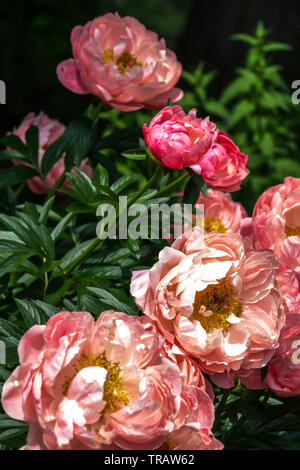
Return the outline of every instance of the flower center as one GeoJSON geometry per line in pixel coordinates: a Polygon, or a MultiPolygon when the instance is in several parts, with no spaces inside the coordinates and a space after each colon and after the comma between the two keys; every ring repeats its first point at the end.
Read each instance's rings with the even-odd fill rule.
{"type": "Polygon", "coordinates": [[[216,219],[211,217],[205,217],[204,220],[204,228],[205,232],[211,232],[226,233],[227,231],[226,227],[225,226],[220,219],[216,219]]]}
{"type": "Polygon", "coordinates": [[[201,325],[207,333],[212,333],[214,329],[223,330],[227,330],[230,325],[228,318],[233,313],[236,317],[240,317],[243,311],[243,305],[234,297],[235,293],[234,289],[225,277],[217,282],[218,284],[209,285],[202,291],[196,292],[194,304],[194,308],[192,318],[200,322],[201,325]]]}
{"type": "Polygon", "coordinates": [[[105,51],[104,51],[102,55],[102,59],[105,64],[111,61],[115,63],[117,66],[121,75],[124,75],[128,68],[131,68],[135,66],[144,66],[143,62],[137,60],[137,58],[127,51],[125,51],[121,54],[117,60],[114,59],[113,49],[109,49],[105,51]]]}
{"type": "MultiPolygon", "coordinates": [[[[103,353],[98,356],[89,357],[85,355],[78,359],[78,360],[74,367],[76,372],[77,373],[84,368],[94,366],[106,369],[107,375],[104,385],[103,399],[107,403],[103,411],[103,412],[108,411],[114,412],[119,410],[122,403],[126,407],[129,403],[129,393],[125,391],[121,375],[121,370],[119,362],[111,362],[106,359],[105,353],[103,353]]],[[[68,379],[65,384],[65,391],[66,393],[72,379],[68,379]]]]}
{"type": "Polygon", "coordinates": [[[288,227],[285,227],[285,232],[287,236],[287,237],[296,236],[300,236],[300,226],[292,226],[288,227]]]}

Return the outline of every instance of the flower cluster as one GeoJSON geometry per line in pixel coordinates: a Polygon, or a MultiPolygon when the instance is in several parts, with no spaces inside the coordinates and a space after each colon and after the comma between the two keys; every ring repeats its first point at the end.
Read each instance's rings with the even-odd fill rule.
{"type": "Polygon", "coordinates": [[[172,107],[168,106],[162,109],[153,119],[148,126],[144,124],[143,131],[146,145],[154,156],[165,166],[174,169],[181,169],[189,167],[204,178],[205,182],[215,189],[231,192],[239,190],[241,183],[249,173],[246,167],[248,156],[241,153],[239,149],[225,132],[219,131],[214,124],[210,122],[208,118],[202,119],[196,117],[196,110],[192,109],[187,116],[179,105],[172,107]]]}
{"type": "Polygon", "coordinates": [[[27,449],[34,449],[222,449],[222,444],[214,438],[211,432],[214,416],[213,404],[205,390],[205,382],[199,370],[197,379],[188,384],[189,380],[177,359],[170,360],[164,352],[164,337],[148,328],[142,319],[111,311],[102,312],[97,322],[88,312],[62,312],[52,317],[45,326],[34,326],[23,336],[18,348],[20,364],[4,385],[2,399],[3,408],[12,417],[30,422],[27,449]]]}
{"type": "MultiPolygon", "coordinates": [[[[102,450],[163,449],[218,450],[224,447],[212,431],[214,420],[214,383],[222,388],[234,387],[236,378],[249,389],[267,388],[283,398],[300,394],[300,179],[287,177],[283,184],[270,188],[260,196],[250,218],[241,204],[233,200],[230,193],[238,190],[248,173],[246,166],[248,158],[225,132],[219,130],[208,118],[197,118],[194,108],[187,115],[179,105],[168,106],[169,99],[175,103],[181,99],[183,92],[176,87],[182,68],[175,55],[158,37],[133,18],[108,14],[73,29],[71,37],[73,58],[58,64],[57,75],[62,84],[75,93],[92,93],[109,105],[122,111],[131,111],[143,108],[162,108],[143,130],[147,153],[162,171],[181,170],[184,177],[202,178],[210,187],[205,195],[198,188],[195,200],[204,207],[203,227],[194,226],[160,251],[157,262],[146,269],[133,271],[129,289],[140,311],[140,317],[110,310],[102,312],[96,321],[91,313],[62,311],[50,317],[45,325],[34,325],[23,336],[18,345],[19,365],[5,382],[2,392],[2,405],[7,415],[30,424],[25,449],[102,450]]],[[[42,163],[48,148],[63,135],[66,127],[42,113],[37,116],[31,112],[12,133],[14,137],[6,152],[12,152],[14,165],[35,167],[11,146],[26,147],[30,126],[36,126],[39,131],[37,150],[37,175],[27,181],[32,192],[41,195],[60,185],[63,190],[77,181],[69,175],[65,180],[65,153],[61,154],[51,170],[42,176],[42,163]]],[[[65,272],[58,261],[44,259],[37,270],[30,261],[27,275],[21,278],[20,285],[37,272],[45,277],[46,291],[49,283],[48,273],[54,265],[54,280],[61,274],[69,290],[76,291],[77,276],[68,285],[70,270],[65,272]]],[[[77,247],[71,254],[79,256],[71,266],[76,268],[88,259],[98,242],[94,240],[81,251],[77,247]]],[[[78,165],[94,196],[96,191],[90,180],[94,170],[86,157],[78,165]]],[[[27,262],[26,235],[12,240],[27,262]]],[[[49,245],[70,219],[68,215],[60,223],[56,234],[49,236],[46,229],[41,232],[49,245]]],[[[115,196],[112,187],[102,185],[105,175],[98,185],[100,198],[115,196]]],[[[38,220],[45,219],[51,208],[47,205],[38,220]]],[[[142,188],[130,200],[137,200],[143,193],[142,188]]],[[[97,118],[90,124],[94,133],[97,118]]],[[[151,187],[147,181],[144,193],[151,187]]]]}

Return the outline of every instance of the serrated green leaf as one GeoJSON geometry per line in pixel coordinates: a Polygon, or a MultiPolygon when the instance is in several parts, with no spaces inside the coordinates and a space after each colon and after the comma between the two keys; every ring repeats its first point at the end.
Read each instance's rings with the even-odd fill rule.
{"type": "Polygon", "coordinates": [[[88,286],[87,291],[93,294],[100,299],[101,302],[107,305],[110,309],[114,309],[114,310],[126,313],[129,315],[135,315],[137,314],[137,310],[135,310],[128,304],[121,301],[117,298],[111,293],[105,290],[100,288],[89,287],[88,286]]]}
{"type": "MultiPolygon", "coordinates": [[[[43,303],[39,304],[37,302],[24,299],[15,299],[16,303],[21,314],[28,329],[35,325],[45,325],[51,315],[48,315],[45,311],[45,307],[43,308],[43,303]]],[[[58,309],[55,309],[57,314],[58,309]]]]}

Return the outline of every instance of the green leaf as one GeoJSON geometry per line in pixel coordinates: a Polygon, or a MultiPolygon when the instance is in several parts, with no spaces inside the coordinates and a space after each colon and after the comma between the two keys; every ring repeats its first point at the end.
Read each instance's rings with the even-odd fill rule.
{"type": "Polygon", "coordinates": [[[258,43],[257,38],[251,36],[246,34],[240,33],[239,33],[231,36],[232,39],[235,40],[241,41],[248,44],[252,46],[256,46],[258,43]]]}
{"type": "Polygon", "coordinates": [[[48,230],[45,226],[39,225],[33,220],[33,218],[23,212],[24,213],[20,213],[20,216],[26,224],[30,230],[30,234],[32,238],[36,240],[36,242],[39,246],[42,251],[44,257],[51,261],[55,258],[55,249],[53,241],[49,234],[48,230]]]}
{"type": "Polygon", "coordinates": [[[128,303],[128,304],[121,301],[111,293],[105,290],[100,288],[88,287],[86,291],[90,292],[100,299],[101,302],[105,304],[110,308],[108,309],[114,309],[114,310],[126,313],[129,315],[136,315],[137,313],[137,308],[136,310],[128,303]]]}
{"type": "Polygon", "coordinates": [[[7,416],[3,414],[4,415],[0,415],[0,442],[5,442],[10,447],[14,447],[14,444],[16,444],[16,448],[20,448],[20,443],[21,445],[25,442],[25,436],[28,430],[28,426],[25,422],[12,419],[7,416]],[[19,443],[19,436],[23,435],[24,437],[19,443]],[[14,442],[10,442],[11,439],[14,442]]]}
{"type": "Polygon", "coordinates": [[[292,50],[292,47],[288,44],[280,42],[273,42],[263,45],[262,49],[264,52],[281,51],[288,51],[292,50]]]}
{"type": "Polygon", "coordinates": [[[15,299],[16,303],[21,314],[28,329],[35,325],[45,325],[50,317],[55,313],[58,313],[59,310],[52,306],[42,302],[32,301],[24,299],[15,299]],[[44,307],[47,306],[47,308],[44,307]]]}
{"type": "Polygon", "coordinates": [[[88,176],[83,172],[76,168],[75,170],[78,175],[74,175],[70,173],[66,174],[67,178],[71,181],[72,187],[67,191],[61,191],[64,193],[83,203],[88,203],[92,200],[96,193],[96,190],[88,176]]]}
{"type": "Polygon", "coordinates": [[[15,439],[16,437],[26,433],[28,428],[29,427],[25,424],[27,423],[21,423],[24,425],[21,427],[13,427],[9,429],[3,430],[5,431],[0,431],[0,442],[3,442],[8,440],[9,439],[15,439]]]}
{"type": "Polygon", "coordinates": [[[247,100],[242,100],[238,102],[238,103],[234,108],[230,118],[229,125],[228,127],[232,128],[233,127],[244,118],[254,112],[255,108],[255,104],[247,100]]]}
{"type": "Polygon", "coordinates": [[[96,150],[100,150],[110,148],[117,148],[119,143],[122,141],[130,139],[130,138],[138,136],[140,133],[140,128],[137,126],[134,126],[123,129],[121,129],[117,131],[110,134],[97,143],[96,148],[96,150]]]}
{"type": "Polygon", "coordinates": [[[60,236],[64,231],[74,217],[74,215],[73,213],[69,213],[62,219],[52,231],[51,233],[51,237],[54,243],[58,240],[60,236]]]}
{"type": "Polygon", "coordinates": [[[84,294],[80,296],[80,309],[86,311],[87,311],[97,316],[99,316],[102,312],[106,310],[106,304],[101,303],[98,298],[93,297],[89,295],[84,294]]]}
{"type": "Polygon", "coordinates": [[[79,257],[94,240],[95,239],[90,239],[92,240],[87,240],[79,245],[74,247],[74,248],[67,252],[61,260],[60,263],[60,267],[65,270],[74,260],[75,258],[79,257]]]}
{"type": "Polygon", "coordinates": [[[43,157],[42,164],[42,172],[44,176],[47,174],[58,160],[60,158],[65,154],[65,167],[68,172],[74,165],[79,167],[81,162],[88,154],[92,149],[95,144],[97,133],[97,129],[88,118],[84,117],[69,124],[63,134],[51,145],[47,149],[43,157]]]}
{"type": "Polygon", "coordinates": [[[183,203],[188,204],[195,204],[200,194],[198,187],[195,185],[193,180],[191,179],[189,179],[185,187],[183,195],[183,200],[182,198],[183,203]]]}
{"type": "Polygon", "coordinates": [[[198,191],[198,198],[200,193],[201,191],[203,195],[205,198],[207,195],[207,186],[202,176],[193,171],[191,168],[187,168],[186,170],[189,174],[191,177],[191,179],[193,182],[198,191]]]}
{"type": "Polygon", "coordinates": [[[113,280],[124,279],[125,275],[129,276],[130,272],[128,269],[117,266],[94,266],[90,268],[83,267],[74,274],[74,278],[88,278],[97,280],[102,279],[109,279],[113,280]]]}
{"type": "Polygon", "coordinates": [[[31,125],[27,131],[26,130],[26,134],[25,138],[26,138],[27,149],[29,156],[31,162],[35,168],[39,167],[38,159],[39,149],[39,130],[37,126],[31,125]]]}
{"type": "Polygon", "coordinates": [[[40,211],[39,222],[40,224],[45,225],[47,221],[49,213],[52,207],[54,202],[55,196],[52,196],[45,204],[42,208],[41,213],[40,211]]]}
{"type": "Polygon", "coordinates": [[[26,146],[24,143],[17,135],[13,134],[9,134],[1,138],[1,143],[6,146],[10,147],[21,154],[27,157],[28,157],[28,151],[26,146]]]}
{"type": "Polygon", "coordinates": [[[26,260],[34,254],[32,252],[25,249],[24,249],[20,251],[22,252],[14,253],[1,263],[0,270],[0,277],[2,277],[6,274],[12,272],[21,270],[20,266],[22,262],[26,260]]]}
{"type": "Polygon", "coordinates": [[[111,190],[116,194],[118,194],[130,185],[137,181],[139,178],[139,176],[137,175],[126,175],[117,179],[110,187],[111,190]]]}
{"type": "Polygon", "coordinates": [[[284,159],[279,159],[275,160],[274,164],[277,174],[280,179],[282,179],[284,175],[288,175],[293,177],[300,178],[300,163],[293,159],[289,158],[282,158],[284,159]]]}
{"type": "Polygon", "coordinates": [[[11,372],[7,370],[2,366],[0,364],[0,378],[2,381],[6,381],[11,374],[11,372]]]}
{"type": "Polygon", "coordinates": [[[206,109],[206,111],[210,114],[214,114],[214,115],[222,118],[226,118],[228,114],[228,110],[225,107],[221,102],[220,100],[216,100],[210,99],[212,100],[207,101],[205,105],[206,109]]]}
{"type": "Polygon", "coordinates": [[[0,189],[17,184],[21,183],[32,177],[37,176],[37,171],[33,168],[21,165],[20,165],[0,170],[0,189]]]}
{"type": "Polygon", "coordinates": [[[13,159],[14,158],[24,160],[26,157],[23,155],[17,152],[13,151],[6,150],[2,150],[1,152],[0,150],[0,161],[4,161],[13,159]]]}
{"type": "Polygon", "coordinates": [[[35,237],[32,236],[29,231],[25,228],[23,224],[21,224],[17,217],[8,217],[0,214],[0,220],[9,230],[13,232],[24,242],[26,246],[32,248],[37,254],[42,255],[43,253],[39,244],[35,237]]]}
{"type": "Polygon", "coordinates": [[[221,103],[226,104],[241,95],[247,94],[251,89],[256,81],[257,80],[255,74],[254,77],[249,76],[252,78],[250,78],[245,76],[239,77],[233,80],[223,91],[221,97],[221,103]]]}
{"type": "Polygon", "coordinates": [[[144,149],[133,149],[122,153],[121,155],[126,158],[128,159],[135,160],[144,160],[148,157],[147,156],[144,149]]]}
{"type": "Polygon", "coordinates": [[[0,318],[0,335],[3,337],[10,338],[14,338],[18,342],[21,338],[23,334],[21,330],[20,330],[14,325],[6,320],[2,318],[0,318]]]}
{"type": "Polygon", "coordinates": [[[135,254],[139,252],[140,248],[140,246],[138,240],[136,240],[130,237],[128,237],[127,241],[128,247],[131,252],[135,254]]]}
{"type": "Polygon", "coordinates": [[[107,170],[106,170],[99,162],[93,172],[92,181],[95,186],[101,185],[102,186],[108,186],[109,184],[109,175],[107,170]]]}

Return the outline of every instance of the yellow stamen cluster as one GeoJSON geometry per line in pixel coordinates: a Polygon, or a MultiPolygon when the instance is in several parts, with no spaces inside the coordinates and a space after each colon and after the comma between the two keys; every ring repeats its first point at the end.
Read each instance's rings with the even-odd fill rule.
{"type": "MultiPolygon", "coordinates": [[[[107,375],[104,385],[103,401],[105,399],[106,405],[103,412],[108,411],[114,412],[119,410],[122,403],[126,407],[129,403],[129,393],[125,391],[121,375],[121,370],[119,362],[114,362],[108,361],[104,352],[98,356],[89,357],[84,355],[80,358],[74,366],[76,373],[85,368],[94,366],[106,369],[107,375]]],[[[67,392],[69,385],[72,379],[68,379],[65,383],[64,390],[65,394],[67,392]]]]}
{"type": "Polygon", "coordinates": [[[226,233],[227,231],[226,227],[220,219],[216,219],[211,217],[205,217],[204,220],[204,228],[205,232],[211,232],[226,233]]]}
{"type": "Polygon", "coordinates": [[[104,51],[102,55],[102,59],[105,64],[111,61],[115,63],[120,71],[121,75],[124,75],[128,68],[131,68],[135,66],[144,66],[143,62],[137,60],[137,58],[127,51],[125,51],[121,54],[117,60],[114,59],[113,49],[109,49],[105,51],[104,51]]]}
{"type": "Polygon", "coordinates": [[[300,236],[300,226],[290,226],[292,227],[287,227],[285,228],[285,232],[287,236],[287,237],[296,236],[300,236]]]}
{"type": "Polygon", "coordinates": [[[200,322],[200,323],[207,333],[212,333],[214,329],[223,330],[227,330],[230,325],[227,318],[232,314],[238,317],[240,317],[243,311],[243,305],[234,297],[235,293],[234,289],[227,279],[224,278],[219,280],[217,284],[210,285],[203,290],[196,292],[194,304],[194,308],[192,318],[200,322]],[[213,312],[210,315],[206,316],[207,311],[213,312]]]}

